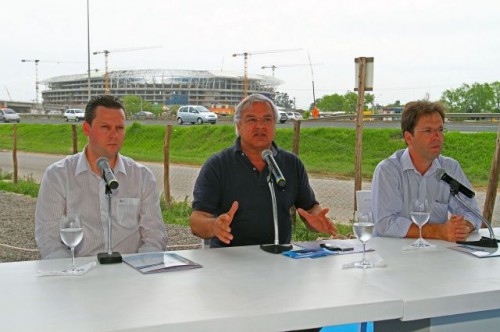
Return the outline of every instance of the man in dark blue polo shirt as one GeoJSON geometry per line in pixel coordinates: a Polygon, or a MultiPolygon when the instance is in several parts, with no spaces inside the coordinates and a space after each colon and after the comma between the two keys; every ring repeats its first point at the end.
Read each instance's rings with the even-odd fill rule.
{"type": "Polygon", "coordinates": [[[275,126],[278,110],[271,100],[259,93],[247,97],[236,107],[234,116],[237,138],[234,145],[210,157],[202,168],[195,184],[190,223],[193,234],[205,239],[211,239],[210,246],[215,247],[250,245],[274,243],[274,230],[271,195],[267,180],[269,168],[261,156],[262,151],[270,149],[286,180],[284,189],[274,184],[276,195],[280,243],[290,243],[292,231],[290,209],[293,205],[310,230],[335,235],[336,229],[326,215],[330,209],[321,208],[309,183],[307,173],[302,162],[295,155],[280,148],[274,142],[275,126]]]}

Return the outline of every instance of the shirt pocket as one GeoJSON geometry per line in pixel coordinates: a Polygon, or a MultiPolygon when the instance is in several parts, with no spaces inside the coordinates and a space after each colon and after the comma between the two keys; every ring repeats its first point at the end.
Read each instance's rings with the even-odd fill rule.
{"type": "Polygon", "coordinates": [[[138,214],[140,198],[118,198],[117,207],[117,221],[119,225],[125,228],[130,229],[138,228],[139,224],[138,223],[138,214]]]}

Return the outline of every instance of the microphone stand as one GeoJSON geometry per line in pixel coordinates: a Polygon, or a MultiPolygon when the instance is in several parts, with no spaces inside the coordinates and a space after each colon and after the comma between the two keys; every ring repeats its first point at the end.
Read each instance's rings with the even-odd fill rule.
{"type": "Polygon", "coordinates": [[[100,264],[105,264],[122,263],[122,257],[120,253],[116,252],[112,252],[111,233],[111,199],[112,191],[109,185],[107,183],[106,186],[105,193],[108,199],[108,251],[105,253],[98,253],[97,257],[100,264]]]}
{"type": "Polygon", "coordinates": [[[276,197],[273,183],[271,175],[273,170],[269,169],[269,173],[267,177],[267,180],[271,195],[272,200],[272,204],[274,227],[274,231],[275,235],[274,244],[261,244],[260,247],[263,250],[270,253],[277,254],[287,251],[291,250],[293,246],[290,244],[279,244],[278,216],[277,212],[277,208],[276,197]]]}
{"type": "Polygon", "coordinates": [[[474,246],[484,248],[498,248],[498,241],[495,237],[493,230],[489,222],[481,215],[466,202],[458,195],[459,191],[458,186],[450,185],[450,193],[467,209],[471,212],[483,222],[487,227],[490,234],[490,238],[482,236],[480,240],[476,241],[457,241],[456,243],[461,245],[474,246]]]}

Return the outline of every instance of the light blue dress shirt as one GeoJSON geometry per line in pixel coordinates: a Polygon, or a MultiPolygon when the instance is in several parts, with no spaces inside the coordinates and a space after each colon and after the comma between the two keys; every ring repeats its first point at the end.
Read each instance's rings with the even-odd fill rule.
{"type": "MultiPolygon", "coordinates": [[[[80,214],[84,232],[83,241],[75,248],[75,256],[90,256],[102,252],[107,252],[108,206],[108,198],[105,194],[105,183],[102,177],[92,172],[84,153],[83,152],[67,157],[49,166],[43,176],[37,201],[35,216],[35,237],[42,259],[53,258],[71,257],[69,249],[61,242],[59,231],[59,220],[63,214],[80,214]]],[[[167,236],[161,213],[155,177],[149,169],[129,158],[119,155],[114,170],[119,186],[113,191],[111,199],[112,249],[123,254],[151,251],[166,251],[167,236]]]]}
{"type": "MultiPolygon", "coordinates": [[[[403,149],[396,152],[388,158],[379,163],[374,171],[371,194],[373,214],[375,222],[375,232],[377,236],[405,237],[411,225],[410,212],[412,202],[417,198],[421,200],[426,199],[431,205],[431,215],[428,223],[443,224],[449,219],[449,213],[457,215],[464,215],[466,220],[470,221],[478,229],[481,225],[481,220],[461,204],[450,192],[450,186],[445,182],[439,179],[436,173],[438,169],[442,169],[449,175],[472,190],[471,185],[457,161],[448,157],[438,156],[423,176],[416,169],[411,160],[408,149],[403,149]]],[[[465,202],[479,213],[479,209],[476,200],[458,194],[465,202]]]]}

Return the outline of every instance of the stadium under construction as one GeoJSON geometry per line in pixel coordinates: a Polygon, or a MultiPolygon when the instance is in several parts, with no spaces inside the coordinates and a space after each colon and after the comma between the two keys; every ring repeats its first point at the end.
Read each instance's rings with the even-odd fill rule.
{"type": "MultiPolygon", "coordinates": [[[[47,79],[41,82],[47,88],[42,91],[43,107],[44,111],[55,110],[63,110],[67,108],[83,108],[91,96],[105,94],[108,85],[110,94],[120,98],[131,95],[139,96],[145,101],[161,105],[184,105],[188,104],[201,105],[211,108],[232,108],[240,102],[243,97],[245,80],[241,73],[226,71],[156,69],[158,70],[122,70],[109,72],[107,83],[105,73],[90,73],[90,87],[88,74],[58,76],[47,79]]],[[[277,86],[284,83],[282,81],[273,77],[264,75],[248,75],[246,82],[248,94],[260,93],[274,99],[277,86]]]]}

